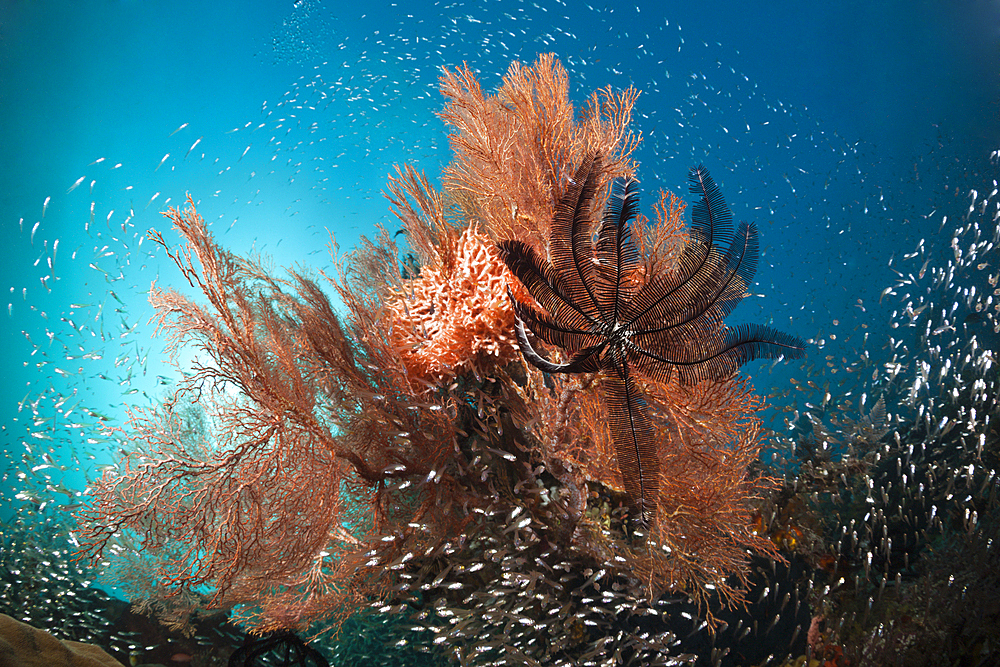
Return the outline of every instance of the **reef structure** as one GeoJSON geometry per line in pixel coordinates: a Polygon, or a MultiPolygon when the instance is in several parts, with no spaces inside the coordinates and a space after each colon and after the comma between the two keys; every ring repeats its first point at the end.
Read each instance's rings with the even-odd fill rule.
{"type": "Polygon", "coordinates": [[[778,558],[775,543],[755,529],[756,508],[777,482],[755,470],[764,435],[757,414],[763,406],[738,367],[753,358],[802,353],[801,341],[765,328],[727,329],[721,320],[746,291],[757,251],[751,225],[719,242],[724,201],[706,180],[690,227],[684,221],[685,204],[661,191],[650,221],[618,189],[636,177],[632,153],[641,138],[628,128],[638,91],[599,90],[578,111],[569,100],[567,73],[552,55],[527,66],[513,63],[496,93],[487,96],[468,67],[445,71],[441,83],[453,155],[437,190],[413,167],[400,168],[387,189],[408,247],[384,228],[340,262],[337,276],[312,276],[297,270],[280,276],[217,245],[190,198],[186,209],[166,211],[183,243],[173,248],[161,233],[152,234],[206,303],[154,286],[149,297],[174,351],[191,346],[202,354],[166,402],[132,414],[129,451],[95,485],[91,503],[79,514],[83,549],[144,608],[179,627],[207,609],[226,609],[253,631],[337,629],[350,616],[369,613],[409,614],[433,639],[428,643],[464,664],[578,664],[614,656],[623,663],[645,664],[672,653],[677,639],[667,623],[647,623],[686,597],[713,623],[708,601],[741,602],[751,554],[778,558]],[[542,334],[543,310],[554,312],[552,294],[578,293],[561,273],[543,268],[542,262],[565,263],[566,208],[575,195],[569,244],[587,261],[621,252],[615,287],[641,295],[643,284],[684,294],[655,313],[674,319],[680,335],[665,352],[672,367],[701,364],[702,371],[655,372],[615,378],[630,342],[616,337],[607,365],[579,361],[581,350],[542,334]],[[622,446],[621,405],[641,414],[639,458],[646,463],[638,493],[622,446]],[[618,218],[614,243],[600,230],[594,247],[588,233],[603,217],[618,218]],[[532,256],[540,278],[532,281],[522,264],[532,256]],[[573,375],[550,372],[577,359],[573,375]],[[530,343],[525,326],[547,344],[530,343]],[[344,304],[341,316],[326,288],[344,304]],[[633,528],[637,507],[643,531],[633,528]]]}

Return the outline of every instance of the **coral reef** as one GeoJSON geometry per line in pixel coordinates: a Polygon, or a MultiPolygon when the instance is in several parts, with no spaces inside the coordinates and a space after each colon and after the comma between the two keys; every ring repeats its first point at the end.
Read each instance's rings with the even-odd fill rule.
{"type": "MultiPolygon", "coordinates": [[[[742,601],[752,553],[777,558],[775,543],[754,530],[755,510],[775,481],[754,469],[764,439],[757,413],[763,405],[737,367],[757,354],[739,353],[707,374],[655,374],[634,379],[655,453],[656,512],[640,538],[627,521],[636,495],[618,471],[622,453],[615,445],[615,407],[605,399],[617,365],[566,377],[524,362],[514,336],[519,311],[507,296],[530,306],[536,290],[521,288],[500,259],[495,244],[516,239],[542,259],[558,255],[559,210],[580,168],[589,162],[588,222],[617,207],[612,181],[633,178],[636,137],[628,128],[636,90],[595,92],[579,115],[569,101],[566,73],[551,55],[529,66],[513,65],[496,94],[487,97],[468,68],[445,72],[441,82],[454,157],[437,191],[412,167],[401,168],[389,184],[389,198],[402,226],[408,249],[384,228],[341,261],[334,276],[289,271],[283,278],[218,246],[189,198],[186,209],[166,212],[182,242],[175,249],[160,232],[152,235],[207,304],[155,286],[149,297],[174,351],[193,348],[198,354],[170,399],[150,410],[135,410],[126,433],[131,443],[120,462],[95,483],[91,503],[79,513],[82,550],[128,586],[132,599],[178,627],[205,610],[227,610],[253,631],[335,631],[353,613],[410,611],[430,642],[463,664],[573,664],[601,660],[637,665],[660,664],[678,652],[675,628],[661,620],[684,598],[711,623],[721,604],[742,601]]],[[[681,202],[662,192],[656,205],[657,224],[631,211],[623,220],[633,241],[628,279],[640,285],[691,274],[691,257],[705,250],[732,286],[691,296],[710,322],[684,349],[721,352],[731,341],[721,324],[726,305],[744,294],[750,274],[734,266],[743,252],[722,252],[704,240],[705,223],[685,227],[681,202]]],[[[721,210],[708,192],[705,216],[721,210]]]]}
{"type": "Polygon", "coordinates": [[[995,664],[997,627],[998,499],[997,377],[996,256],[1000,232],[994,212],[996,191],[981,200],[973,189],[969,206],[962,202],[946,258],[933,257],[921,239],[915,251],[889,263],[899,280],[882,292],[893,308],[882,363],[873,364],[865,332],[856,361],[843,360],[845,369],[863,379],[856,390],[837,394],[811,381],[806,410],[786,420],[791,434],[775,439],[786,446],[786,480],[763,511],[759,527],[787,553],[810,563],[811,651],[826,664],[861,666],[892,665],[995,664]]]}

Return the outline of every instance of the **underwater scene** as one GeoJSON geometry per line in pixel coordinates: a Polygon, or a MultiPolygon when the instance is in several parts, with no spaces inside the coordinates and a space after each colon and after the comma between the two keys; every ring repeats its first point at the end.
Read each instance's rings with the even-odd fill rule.
{"type": "Polygon", "coordinates": [[[0,4],[0,274],[5,294],[0,361],[0,663],[13,665],[812,666],[1000,665],[1000,367],[1000,7],[992,2],[587,3],[556,0],[425,2],[14,0],[0,4]]]}

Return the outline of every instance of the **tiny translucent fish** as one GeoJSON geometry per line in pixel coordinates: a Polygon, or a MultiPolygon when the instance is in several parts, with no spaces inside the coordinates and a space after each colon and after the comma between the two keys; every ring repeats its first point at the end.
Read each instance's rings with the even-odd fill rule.
{"type": "Polygon", "coordinates": [[[166,153],[163,157],[154,171],[158,171],[158,170],[162,165],[169,157],[171,153],[166,153]]]}
{"type": "Polygon", "coordinates": [[[203,138],[203,136],[197,139],[190,147],[185,155],[185,160],[188,156],[201,141],[203,138]]]}
{"type": "Polygon", "coordinates": [[[105,156],[97,159],[88,165],[88,166],[92,166],[98,164],[106,160],[105,156]]]}
{"type": "Polygon", "coordinates": [[[67,190],[67,194],[71,193],[74,190],[86,179],[86,176],[80,176],[67,190]]]}
{"type": "Polygon", "coordinates": [[[172,132],[169,136],[173,136],[173,135],[187,127],[190,124],[187,122],[185,122],[172,132]]]}
{"type": "Polygon", "coordinates": [[[44,201],[43,204],[42,218],[44,218],[47,210],[47,208],[51,200],[51,196],[47,196],[44,201]]]}

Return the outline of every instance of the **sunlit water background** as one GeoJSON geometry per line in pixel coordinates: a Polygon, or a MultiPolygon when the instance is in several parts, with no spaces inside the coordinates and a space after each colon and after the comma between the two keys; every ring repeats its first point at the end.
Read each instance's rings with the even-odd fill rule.
{"type": "Polygon", "coordinates": [[[949,258],[951,231],[968,211],[970,188],[987,195],[1000,169],[989,157],[999,147],[1000,6],[993,3],[837,2],[627,3],[496,2],[490,3],[151,2],[42,1],[0,4],[0,273],[4,295],[0,330],[1,518],[79,503],[88,479],[115,456],[119,434],[102,427],[123,426],[128,406],[147,404],[168,392],[178,371],[163,362],[163,340],[153,338],[146,295],[152,281],[184,290],[182,277],[144,237],[148,228],[168,229],[160,212],[191,196],[221,243],[237,253],[261,252],[276,265],[331,269],[330,238],[344,253],[380,222],[394,229],[382,191],[395,164],[411,163],[435,179],[450,157],[437,86],[440,67],[467,63],[491,89],[513,60],[532,61],[538,53],[554,52],[567,67],[576,102],[603,86],[640,88],[633,128],[643,133],[639,174],[646,207],[661,187],[684,195],[688,167],[702,162],[710,169],[738,219],[753,219],[761,229],[761,262],[753,294],[729,319],[767,323],[815,343],[804,363],[746,365],[759,392],[770,395],[772,428],[814,396],[794,389],[812,382],[835,401],[853,400],[890,355],[888,320],[901,301],[881,293],[900,277],[891,270],[922,241],[931,267],[949,258]]]}

